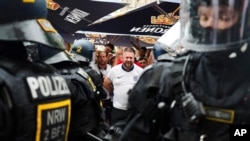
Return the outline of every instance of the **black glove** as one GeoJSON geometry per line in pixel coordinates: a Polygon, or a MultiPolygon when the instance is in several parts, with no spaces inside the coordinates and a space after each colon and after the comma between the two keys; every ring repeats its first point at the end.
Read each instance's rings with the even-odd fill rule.
{"type": "Polygon", "coordinates": [[[182,105],[184,109],[185,114],[189,119],[192,122],[198,122],[200,118],[201,119],[204,116],[205,112],[204,108],[202,103],[196,100],[191,93],[186,93],[188,94],[183,95],[181,99],[182,105]]]}

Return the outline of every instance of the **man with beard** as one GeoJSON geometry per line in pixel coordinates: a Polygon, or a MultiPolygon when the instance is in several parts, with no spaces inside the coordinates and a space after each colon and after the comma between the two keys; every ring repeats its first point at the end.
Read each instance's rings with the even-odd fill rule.
{"type": "Polygon", "coordinates": [[[123,63],[115,66],[108,72],[107,76],[104,80],[104,87],[111,93],[113,93],[113,108],[111,114],[111,125],[113,125],[120,121],[126,121],[126,116],[128,115],[127,104],[128,100],[128,96],[127,92],[134,86],[143,70],[143,69],[138,66],[134,64],[135,56],[135,52],[133,48],[125,48],[123,52],[123,63]]]}

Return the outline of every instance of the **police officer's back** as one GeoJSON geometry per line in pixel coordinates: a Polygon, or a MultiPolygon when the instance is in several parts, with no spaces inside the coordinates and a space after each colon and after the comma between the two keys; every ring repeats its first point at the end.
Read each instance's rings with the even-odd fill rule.
{"type": "MultiPolygon", "coordinates": [[[[49,48],[40,46],[38,46],[40,52],[39,57],[40,61],[41,61],[52,66],[69,81],[69,88],[72,94],[71,97],[72,106],[71,115],[71,119],[69,133],[69,140],[75,141],[80,138],[83,140],[91,140],[97,137],[94,136],[102,137],[101,129],[99,129],[101,117],[100,116],[101,111],[97,100],[94,94],[93,87],[94,87],[93,83],[86,72],[79,66],[79,62],[73,58],[69,52],[62,51],[49,48]]],[[[63,43],[63,40],[59,34],[58,37],[63,43]]]]}
{"type": "Polygon", "coordinates": [[[99,104],[100,111],[100,115],[99,115],[101,119],[100,123],[103,130],[106,131],[108,130],[108,125],[104,122],[103,107],[102,102],[101,100],[106,98],[107,96],[107,94],[103,87],[103,76],[100,75],[100,74],[90,67],[90,63],[92,60],[95,49],[93,44],[89,41],[85,39],[78,39],[80,40],[75,40],[72,46],[71,55],[77,60],[78,60],[80,68],[85,72],[85,78],[89,83],[94,93],[94,96],[96,100],[99,104]]]}
{"type": "Polygon", "coordinates": [[[107,96],[107,94],[103,87],[103,76],[98,74],[95,70],[90,67],[90,63],[92,60],[94,52],[95,49],[93,44],[89,41],[85,39],[81,39],[79,40],[75,40],[73,46],[72,45],[72,50],[71,52],[75,59],[79,61],[79,66],[86,71],[90,78],[88,79],[92,79],[93,83],[93,90],[95,93],[95,94],[99,100],[105,99],[107,96]]]}
{"type": "Polygon", "coordinates": [[[34,63],[27,60],[28,56],[24,45],[24,41],[33,42],[43,44],[51,48],[55,47],[64,51],[64,45],[56,41],[56,32],[55,30],[46,19],[47,13],[47,8],[44,0],[28,1],[17,1],[11,0],[9,1],[0,1],[0,11],[2,15],[0,19],[0,85],[0,138],[4,141],[12,141],[17,140],[21,141],[60,140],[66,140],[69,128],[71,106],[70,93],[66,80],[45,64],[39,63],[34,63]]]}
{"type": "Polygon", "coordinates": [[[178,57],[169,63],[157,63],[150,69],[145,72],[137,84],[130,92],[130,103],[131,109],[137,110],[137,114],[134,114],[124,132],[124,135],[121,140],[134,140],[139,138],[143,140],[176,140],[180,141],[187,140],[226,141],[230,140],[230,128],[234,125],[246,125],[250,124],[248,110],[250,106],[247,98],[249,94],[248,90],[250,81],[249,48],[249,7],[250,5],[248,0],[236,1],[238,0],[223,0],[219,1],[215,0],[206,0],[192,1],[184,0],[181,4],[181,9],[180,14],[181,18],[181,44],[190,52],[185,55],[178,57]],[[145,82],[149,83],[146,85],[141,85],[145,82]]]}

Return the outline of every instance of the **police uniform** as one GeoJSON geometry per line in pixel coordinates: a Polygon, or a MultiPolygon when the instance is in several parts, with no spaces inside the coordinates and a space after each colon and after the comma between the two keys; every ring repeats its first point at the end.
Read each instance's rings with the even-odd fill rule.
{"type": "Polygon", "coordinates": [[[141,78],[134,88],[130,92],[130,108],[134,110],[133,116],[131,116],[130,122],[125,129],[122,140],[132,140],[136,138],[139,138],[143,140],[157,140],[157,136],[160,136],[174,127],[174,133],[165,137],[169,140],[199,140],[204,137],[208,140],[225,140],[229,140],[230,135],[229,133],[230,125],[234,124],[238,125],[243,124],[249,124],[249,114],[246,112],[250,105],[246,98],[248,94],[247,90],[250,80],[247,78],[250,78],[248,73],[250,69],[248,62],[239,63],[239,60],[249,58],[249,51],[241,57],[230,63],[225,63],[225,60],[218,61],[218,59],[212,60],[195,53],[193,55],[197,57],[190,67],[196,67],[191,72],[186,72],[192,74],[192,75],[186,77],[188,86],[188,92],[192,92],[193,96],[204,105],[206,114],[199,123],[195,124],[191,122],[182,105],[181,100],[182,90],[180,82],[182,71],[180,69],[174,73],[170,73],[171,69],[183,68],[180,63],[183,58],[177,59],[175,63],[156,63],[154,67],[150,68],[144,72],[141,78]],[[201,66],[212,63],[211,65],[204,70],[201,66]],[[221,69],[217,69],[222,64],[227,67],[221,69]],[[246,66],[244,70],[240,69],[242,65],[246,66]],[[239,68],[237,69],[231,69],[227,69],[232,67],[239,68]],[[156,72],[163,72],[157,76],[156,72]],[[235,72],[238,72],[237,75],[231,75],[235,72]],[[144,81],[148,81],[149,82],[145,85],[144,81]],[[138,128],[141,129],[139,133],[137,132],[138,128]],[[218,80],[223,80],[223,85],[222,82],[218,80]],[[174,76],[179,74],[179,76],[174,76]]]}
{"type": "MultiPolygon", "coordinates": [[[[229,130],[235,126],[250,124],[248,110],[250,106],[248,99],[249,95],[250,70],[249,57],[250,53],[249,46],[249,33],[244,31],[249,30],[249,12],[249,1],[231,1],[223,0],[219,1],[213,0],[188,1],[184,0],[181,4],[182,8],[181,13],[183,19],[190,19],[182,21],[182,32],[181,36],[182,44],[186,49],[191,50],[182,55],[178,56],[169,62],[158,62],[144,72],[136,85],[129,93],[129,101],[130,109],[133,111],[121,137],[119,141],[131,141],[140,139],[146,141],[170,140],[171,141],[227,141],[232,140],[232,132],[229,130]],[[229,7],[234,9],[245,20],[240,20],[227,29],[218,31],[218,29],[210,27],[208,28],[201,27],[200,22],[205,22],[204,18],[209,19],[206,14],[212,11],[214,17],[220,18],[222,13],[227,17],[226,12],[217,8],[229,7]],[[201,12],[205,9],[212,9],[211,11],[201,12]],[[202,7],[199,10],[198,5],[202,7]],[[197,15],[201,16],[199,19],[197,15]]],[[[226,22],[220,19],[213,19],[213,26],[218,26],[217,22],[226,22]]],[[[229,15],[232,15],[234,11],[232,10],[229,15]]]]}
{"type": "Polygon", "coordinates": [[[1,59],[0,71],[1,91],[1,106],[4,111],[1,115],[1,140],[28,140],[32,141],[37,140],[63,140],[67,139],[67,134],[69,130],[70,116],[71,107],[70,96],[70,92],[69,88],[65,79],[51,70],[45,65],[24,62],[12,61],[8,59],[1,59]]]}
{"type": "Polygon", "coordinates": [[[4,141],[34,141],[49,140],[54,141],[63,140],[67,141],[70,121],[71,101],[70,99],[71,93],[68,86],[68,81],[63,77],[57,73],[49,66],[42,63],[37,63],[29,62],[27,54],[25,49],[24,42],[31,42],[43,44],[50,48],[56,48],[60,50],[64,50],[64,45],[57,41],[57,33],[48,20],[46,20],[47,14],[47,8],[45,0],[25,1],[19,1],[11,0],[9,1],[0,1],[0,12],[5,13],[0,18],[0,59],[0,112],[0,138],[4,141]]]}
{"type": "Polygon", "coordinates": [[[102,88],[103,79],[97,72],[90,67],[89,68],[89,63],[92,59],[94,48],[93,44],[87,40],[81,39],[79,40],[75,40],[73,45],[72,47],[71,54],[79,63],[79,68],[77,72],[77,74],[81,76],[89,85],[89,89],[90,87],[92,91],[92,94],[91,95],[97,106],[99,110],[97,111],[98,115],[99,116],[95,116],[98,117],[99,121],[98,128],[95,129],[99,130],[98,137],[103,137],[104,135],[104,131],[107,131],[108,126],[104,123],[103,106],[101,100],[102,99],[106,98],[107,95],[105,90],[102,88]]]}
{"type": "Polygon", "coordinates": [[[101,75],[95,70],[90,67],[90,63],[92,60],[93,56],[94,48],[93,44],[89,41],[84,39],[80,39],[74,41],[71,52],[73,57],[78,61],[81,69],[83,69],[86,73],[85,75],[89,82],[92,87],[92,89],[99,100],[104,99],[107,97],[107,93],[106,92],[103,88],[103,80],[102,75],[101,75]]]}
{"type": "Polygon", "coordinates": [[[100,123],[102,118],[101,117],[101,110],[97,99],[94,93],[93,88],[94,87],[91,80],[87,80],[89,79],[87,73],[83,70],[77,66],[73,65],[73,66],[66,63],[61,68],[57,67],[61,74],[63,74],[66,78],[71,80],[69,87],[72,93],[72,98],[71,96],[72,104],[71,119],[69,136],[69,140],[73,140],[72,141],[76,140],[80,138],[84,140],[91,140],[91,138],[88,134],[90,133],[96,136],[100,137],[100,123]]]}
{"type": "Polygon", "coordinates": [[[39,57],[44,59],[40,61],[46,62],[45,63],[53,66],[57,71],[59,73],[64,77],[69,80],[70,80],[69,84],[69,88],[72,94],[71,96],[72,106],[71,115],[71,119],[69,133],[69,138],[67,139],[74,141],[80,138],[84,140],[92,140],[93,136],[100,137],[101,135],[100,125],[101,119],[101,113],[100,106],[97,99],[96,95],[93,93],[96,88],[92,80],[89,76],[83,69],[79,67],[79,62],[70,56],[70,55],[63,51],[56,50],[52,50],[49,48],[43,47],[38,48],[41,52],[39,57]]]}

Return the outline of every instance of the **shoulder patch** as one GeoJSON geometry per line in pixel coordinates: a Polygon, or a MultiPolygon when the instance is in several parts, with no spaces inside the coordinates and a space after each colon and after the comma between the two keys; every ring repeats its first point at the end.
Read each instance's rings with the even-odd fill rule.
{"type": "Polygon", "coordinates": [[[63,77],[59,76],[30,76],[25,79],[30,90],[31,96],[33,100],[44,99],[50,97],[54,97],[64,95],[69,95],[71,94],[66,81],[63,77]]]}

